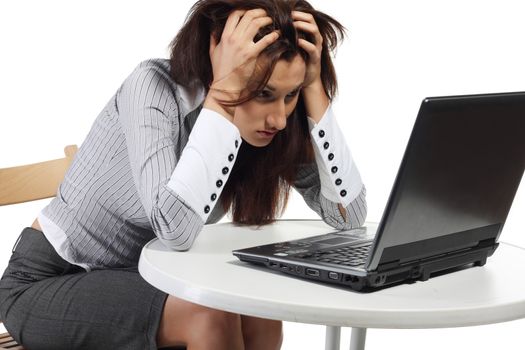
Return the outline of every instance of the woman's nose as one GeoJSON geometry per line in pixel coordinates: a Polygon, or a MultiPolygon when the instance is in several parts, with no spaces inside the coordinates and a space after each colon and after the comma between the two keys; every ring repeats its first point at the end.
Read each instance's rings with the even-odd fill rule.
{"type": "Polygon", "coordinates": [[[268,126],[271,128],[281,130],[285,128],[286,126],[286,114],[284,101],[280,102],[277,102],[268,115],[267,120],[268,126]]]}

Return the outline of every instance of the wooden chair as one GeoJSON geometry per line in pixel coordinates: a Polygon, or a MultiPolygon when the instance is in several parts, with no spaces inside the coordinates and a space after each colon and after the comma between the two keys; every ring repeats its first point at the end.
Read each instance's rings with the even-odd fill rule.
{"type": "MultiPolygon", "coordinates": [[[[77,145],[70,145],[65,147],[65,157],[63,158],[43,162],[20,166],[0,169],[0,206],[21,203],[53,197],[55,196],[58,188],[78,149],[77,145]]],[[[20,345],[6,332],[0,335],[0,349],[19,350],[25,349],[20,345]]]]}

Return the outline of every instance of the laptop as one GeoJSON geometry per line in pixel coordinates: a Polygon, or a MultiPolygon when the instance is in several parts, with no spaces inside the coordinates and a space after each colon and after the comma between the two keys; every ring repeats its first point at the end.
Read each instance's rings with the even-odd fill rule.
{"type": "Polygon", "coordinates": [[[320,282],[336,284],[358,291],[371,291],[403,283],[426,280],[436,275],[474,266],[483,266],[498,246],[498,240],[524,172],[525,164],[525,92],[436,97],[430,97],[423,100],[383,214],[375,233],[366,227],[328,233],[302,239],[234,250],[233,254],[242,261],[257,264],[287,274],[320,282]]]}

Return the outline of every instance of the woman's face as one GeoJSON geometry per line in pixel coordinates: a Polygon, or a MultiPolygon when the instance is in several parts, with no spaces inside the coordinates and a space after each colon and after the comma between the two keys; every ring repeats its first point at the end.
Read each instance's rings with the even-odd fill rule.
{"type": "Polygon", "coordinates": [[[236,107],[233,122],[238,128],[243,139],[251,145],[257,147],[263,147],[268,145],[272,140],[276,133],[285,128],[288,116],[292,113],[297,103],[301,86],[304,80],[306,67],[303,59],[297,54],[291,61],[281,60],[277,62],[269,80],[263,91],[255,98],[236,107]]]}

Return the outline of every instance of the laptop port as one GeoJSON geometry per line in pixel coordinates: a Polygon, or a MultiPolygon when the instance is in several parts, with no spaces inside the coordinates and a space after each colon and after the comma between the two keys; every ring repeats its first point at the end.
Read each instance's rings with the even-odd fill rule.
{"type": "Polygon", "coordinates": [[[339,278],[339,274],[335,272],[329,272],[328,277],[333,280],[338,280],[339,278]]]}
{"type": "Polygon", "coordinates": [[[359,282],[359,278],[357,276],[349,275],[345,275],[345,282],[348,282],[355,283],[359,282]]]}
{"type": "Polygon", "coordinates": [[[306,268],[306,275],[310,276],[319,277],[320,273],[319,274],[319,270],[313,269],[308,268],[307,270],[306,268]]]}
{"type": "Polygon", "coordinates": [[[279,263],[271,262],[269,264],[270,267],[279,267],[279,263]]]}

